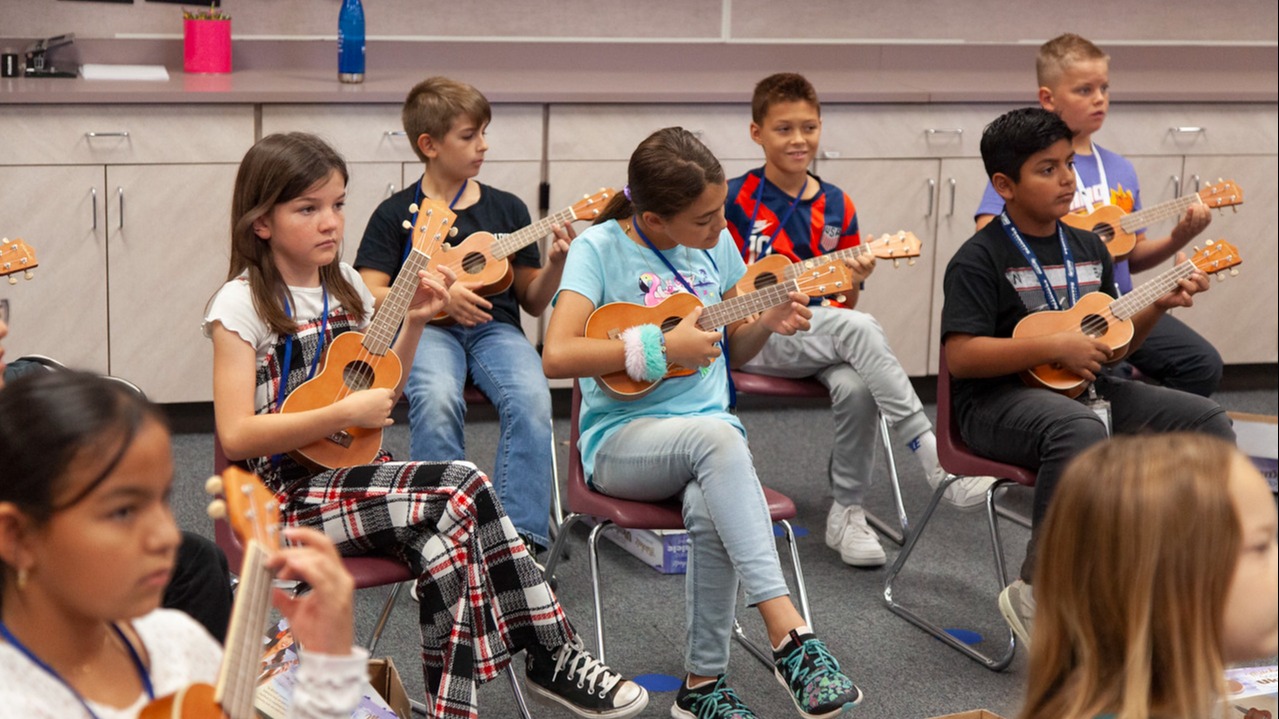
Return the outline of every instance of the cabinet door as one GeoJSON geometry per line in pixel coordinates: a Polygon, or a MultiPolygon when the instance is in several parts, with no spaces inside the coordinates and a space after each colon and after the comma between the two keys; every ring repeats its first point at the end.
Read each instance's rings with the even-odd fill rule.
{"type": "Polygon", "coordinates": [[[922,242],[922,255],[912,266],[903,261],[895,268],[892,262],[880,261],[861,294],[857,308],[874,315],[884,328],[893,349],[908,374],[916,376],[927,374],[935,243],[933,239],[933,218],[928,214],[933,203],[929,181],[937,176],[937,160],[840,160],[822,159],[818,168],[824,180],[841,187],[853,199],[863,240],[902,230],[914,233],[922,242]]]}
{"type": "Polygon", "coordinates": [[[943,281],[946,268],[951,258],[963,243],[973,235],[975,230],[974,215],[988,182],[981,159],[944,159],[941,163],[937,189],[937,230],[933,266],[932,321],[929,335],[928,374],[937,374],[941,335],[941,313],[944,301],[943,281]]]}
{"type": "Polygon", "coordinates": [[[375,208],[389,196],[403,188],[402,163],[390,163],[359,162],[348,164],[349,179],[344,213],[345,217],[345,232],[342,255],[345,262],[353,265],[364,231],[375,208]]]}
{"type": "Polygon", "coordinates": [[[200,330],[205,305],[225,279],[229,264],[229,210],[237,166],[229,164],[191,165],[111,166],[107,167],[109,262],[110,372],[137,383],[155,402],[211,401],[212,347],[200,330]]]}
{"type": "MultiPolygon", "coordinates": [[[[1279,298],[1275,280],[1275,269],[1279,264],[1275,227],[1279,225],[1279,214],[1274,199],[1279,196],[1279,162],[1275,155],[1263,156],[1206,156],[1185,158],[1183,192],[1194,192],[1197,184],[1214,182],[1219,178],[1231,179],[1242,189],[1245,202],[1234,212],[1228,209],[1214,214],[1213,223],[1191,244],[1202,248],[1206,239],[1225,239],[1237,248],[1243,261],[1236,276],[1223,275],[1223,281],[1213,281],[1211,291],[1196,299],[1194,308],[1176,310],[1177,316],[1214,344],[1226,363],[1273,363],[1279,360],[1279,316],[1275,311],[1279,298]]],[[[1144,272],[1141,280],[1153,275],[1144,272]]]]}
{"type": "Polygon", "coordinates": [[[0,280],[0,297],[10,300],[9,336],[3,341],[9,361],[26,354],[43,354],[78,369],[104,373],[108,371],[107,312],[106,231],[103,203],[104,168],[100,165],[0,167],[0,223],[0,236],[23,239],[35,251],[39,264],[31,281],[24,281],[21,274],[11,275],[18,280],[14,286],[0,280]]]}

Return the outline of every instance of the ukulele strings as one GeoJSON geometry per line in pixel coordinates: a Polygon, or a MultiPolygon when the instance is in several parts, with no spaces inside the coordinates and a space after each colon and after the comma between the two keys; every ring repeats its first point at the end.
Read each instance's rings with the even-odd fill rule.
{"type": "Polygon", "coordinates": [[[1103,311],[1089,315],[1080,325],[1080,329],[1084,334],[1092,336],[1101,336],[1114,321],[1126,320],[1138,311],[1168,292],[1170,287],[1174,287],[1177,281],[1192,274],[1196,268],[1193,262],[1186,261],[1171,268],[1128,294],[1108,304],[1103,311]],[[1122,318],[1120,312],[1126,313],[1122,318]]]}
{"type": "MultiPolygon", "coordinates": [[[[515,251],[534,241],[551,233],[553,227],[575,220],[576,216],[572,208],[567,208],[496,240],[493,246],[492,257],[497,260],[504,259],[515,251]]],[[[464,252],[462,256],[437,266],[444,266],[453,271],[455,275],[474,274],[465,268],[468,253],[464,252]]]]}

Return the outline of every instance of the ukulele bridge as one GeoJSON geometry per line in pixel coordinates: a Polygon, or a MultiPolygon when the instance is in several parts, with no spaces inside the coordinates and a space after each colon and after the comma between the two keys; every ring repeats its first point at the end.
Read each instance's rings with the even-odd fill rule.
{"type": "Polygon", "coordinates": [[[326,440],[345,448],[350,448],[354,438],[345,430],[341,430],[325,437],[326,440]]]}

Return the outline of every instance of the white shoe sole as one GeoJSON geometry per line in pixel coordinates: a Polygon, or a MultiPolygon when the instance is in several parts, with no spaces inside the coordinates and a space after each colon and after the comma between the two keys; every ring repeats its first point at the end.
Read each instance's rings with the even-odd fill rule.
{"type": "Polygon", "coordinates": [[[998,602],[999,604],[1000,613],[1019,641],[1027,651],[1030,647],[1030,638],[1024,625],[1014,608],[1007,592],[1001,591],[998,602]]]}
{"type": "Polygon", "coordinates": [[[648,692],[644,687],[640,687],[641,693],[639,697],[629,705],[605,711],[594,711],[581,708],[538,684],[526,678],[524,684],[533,700],[544,705],[558,706],[568,710],[574,715],[586,719],[629,719],[637,715],[647,707],[649,699],[648,692]]]}

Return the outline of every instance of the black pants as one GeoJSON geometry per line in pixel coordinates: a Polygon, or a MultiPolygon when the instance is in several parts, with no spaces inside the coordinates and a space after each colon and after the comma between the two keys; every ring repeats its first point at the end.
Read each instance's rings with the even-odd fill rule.
{"type": "Polygon", "coordinates": [[[1167,387],[1207,397],[1217,390],[1222,379],[1223,361],[1214,346],[1184,323],[1169,314],[1163,314],[1139,349],[1126,359],[1128,363],[1140,370],[1142,374],[1167,387]]]}
{"type": "Polygon", "coordinates": [[[221,549],[212,541],[200,535],[183,530],[173,577],[165,590],[162,602],[162,607],[181,610],[190,615],[206,628],[212,636],[220,642],[224,641],[230,614],[232,599],[227,560],[221,549]]]}

